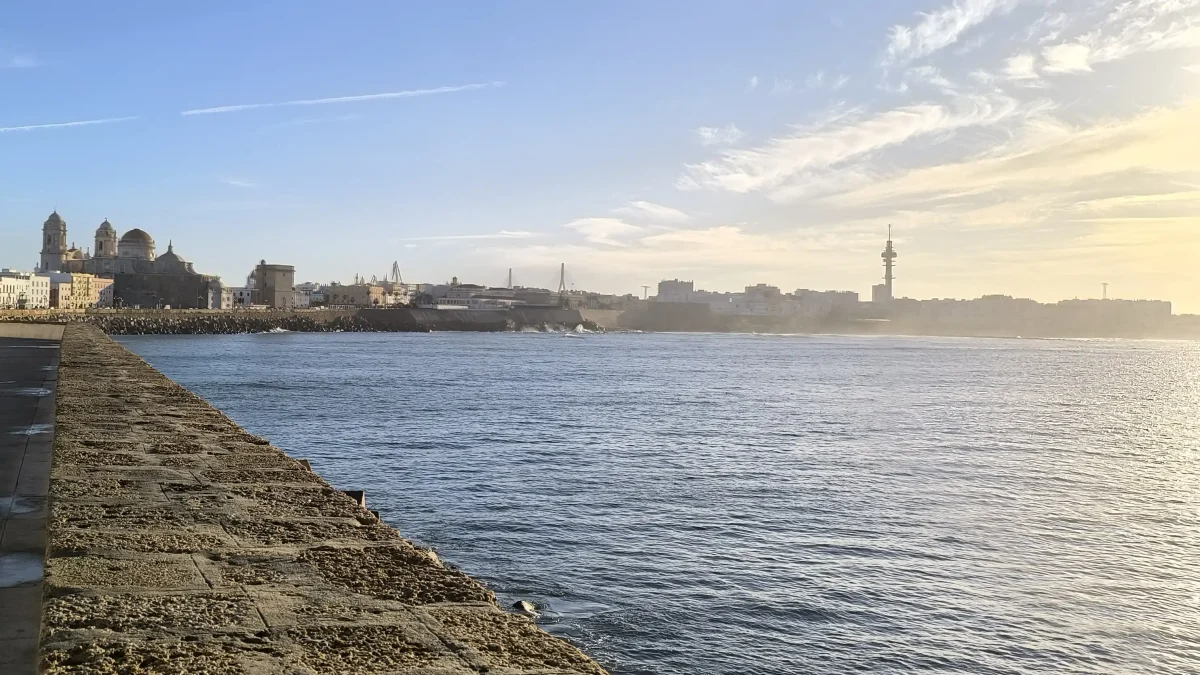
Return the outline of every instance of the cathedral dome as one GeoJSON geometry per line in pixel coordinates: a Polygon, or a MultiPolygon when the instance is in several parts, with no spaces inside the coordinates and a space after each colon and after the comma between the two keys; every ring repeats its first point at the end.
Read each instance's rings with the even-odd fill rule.
{"type": "Polygon", "coordinates": [[[55,210],[48,218],[43,225],[60,226],[66,224],[55,210]]]}
{"type": "Polygon", "coordinates": [[[169,243],[168,251],[156,258],[156,261],[161,263],[166,262],[184,264],[185,262],[180,256],[173,251],[173,244],[169,243]]]}
{"type": "Polygon", "coordinates": [[[125,233],[120,240],[120,244],[145,245],[153,246],[154,242],[148,233],[138,228],[134,228],[125,233]]]}
{"type": "Polygon", "coordinates": [[[97,230],[97,234],[115,234],[115,230],[109,221],[106,218],[100,225],[97,230]]]}
{"type": "Polygon", "coordinates": [[[155,256],[153,239],[145,231],[136,228],[128,231],[121,238],[118,245],[118,253],[120,258],[128,258],[146,260],[153,260],[155,256]]]}

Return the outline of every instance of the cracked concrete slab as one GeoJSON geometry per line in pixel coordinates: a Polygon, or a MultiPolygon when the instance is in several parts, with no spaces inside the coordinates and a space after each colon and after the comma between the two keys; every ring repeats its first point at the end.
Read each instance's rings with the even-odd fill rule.
{"type": "Polygon", "coordinates": [[[569,643],[545,633],[527,619],[498,609],[492,592],[460,571],[444,566],[433,552],[416,546],[296,460],[249,433],[90,326],[71,325],[63,336],[56,394],[57,412],[49,502],[49,542],[39,658],[44,673],[359,673],[536,675],[603,674],[602,669],[569,643]]]}

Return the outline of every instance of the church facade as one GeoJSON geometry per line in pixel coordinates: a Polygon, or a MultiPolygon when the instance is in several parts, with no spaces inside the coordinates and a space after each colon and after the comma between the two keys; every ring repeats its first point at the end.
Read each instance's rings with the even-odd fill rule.
{"type": "Polygon", "coordinates": [[[107,219],[95,230],[94,253],[67,245],[67,224],[55,211],[43,224],[43,247],[38,271],[45,273],[52,272],[84,273],[113,279],[114,303],[119,306],[148,308],[167,306],[184,309],[208,309],[222,307],[222,289],[219,277],[197,273],[192,264],[175,253],[170,242],[166,252],[156,257],[154,239],[142,229],[131,229],[118,238],[116,230],[107,219]]]}

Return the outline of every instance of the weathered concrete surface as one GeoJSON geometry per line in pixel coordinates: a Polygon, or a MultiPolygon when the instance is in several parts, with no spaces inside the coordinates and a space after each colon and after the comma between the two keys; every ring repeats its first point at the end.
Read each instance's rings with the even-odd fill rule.
{"type": "Polygon", "coordinates": [[[9,338],[59,341],[63,332],[63,325],[40,323],[28,323],[0,322],[0,338],[9,338]]]}
{"type": "Polygon", "coordinates": [[[532,674],[605,672],[572,646],[541,631],[527,619],[499,610],[489,590],[407,541],[352,500],[260,438],[249,435],[202,400],[173,383],[90,325],[71,325],[63,337],[51,493],[51,518],[41,650],[42,666],[47,673],[455,673],[532,674]]]}
{"type": "Polygon", "coordinates": [[[54,404],[59,346],[58,340],[0,338],[0,673],[7,675],[33,675],[37,666],[37,641],[41,620],[41,602],[47,523],[46,507],[53,439],[54,404]]]}

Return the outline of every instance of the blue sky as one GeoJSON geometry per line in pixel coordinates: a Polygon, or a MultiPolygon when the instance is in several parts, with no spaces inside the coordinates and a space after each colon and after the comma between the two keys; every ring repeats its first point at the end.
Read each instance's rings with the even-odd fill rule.
{"type": "Polygon", "coordinates": [[[469,3],[318,2],[9,2],[0,12],[0,264],[28,268],[37,258],[40,224],[54,207],[67,219],[71,239],[83,247],[106,216],[121,231],[137,226],[233,285],[260,259],[293,263],[300,278],[323,281],[384,273],[397,259],[409,280],[501,283],[509,266],[519,284],[552,285],[561,260],[579,288],[625,293],[676,275],[717,291],[763,281],[784,287],[868,289],[880,274],[878,254],[888,222],[896,224],[899,292],[916,297],[973,296],[994,291],[1043,299],[1096,296],[1104,280],[1116,296],[1173,299],[1181,310],[1200,311],[1192,261],[1200,254],[1200,104],[1200,0],[860,0],[840,3],[758,2],[469,3]]]}

